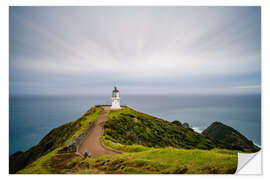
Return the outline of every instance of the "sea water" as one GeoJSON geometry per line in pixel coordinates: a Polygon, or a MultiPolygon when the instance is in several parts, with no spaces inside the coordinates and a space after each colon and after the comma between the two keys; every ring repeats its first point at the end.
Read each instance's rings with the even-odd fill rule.
{"type": "MultiPolygon", "coordinates": [[[[258,145],[261,145],[261,95],[126,95],[121,96],[121,103],[142,112],[150,114],[161,118],[170,121],[178,120],[183,123],[186,122],[196,131],[201,132],[215,121],[219,121],[234,128],[258,145]]],[[[101,95],[61,96],[41,96],[19,95],[17,96],[10,96],[9,101],[9,153],[11,154],[17,151],[25,151],[37,143],[50,131],[54,128],[65,123],[78,119],[82,115],[91,107],[98,104],[104,104],[110,101],[109,95],[101,95]]]]}

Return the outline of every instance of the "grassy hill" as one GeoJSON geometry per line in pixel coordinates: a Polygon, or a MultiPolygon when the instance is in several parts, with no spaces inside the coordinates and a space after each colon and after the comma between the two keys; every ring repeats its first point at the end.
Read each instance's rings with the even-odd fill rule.
{"type": "Polygon", "coordinates": [[[39,151],[39,156],[17,173],[27,174],[52,173],[84,173],[97,174],[108,173],[112,174],[116,173],[125,174],[139,173],[156,174],[181,174],[185,173],[198,174],[203,174],[214,173],[223,174],[234,173],[237,167],[237,154],[238,150],[221,149],[222,143],[212,139],[205,135],[198,133],[187,127],[183,127],[180,122],[169,122],[134,110],[130,108],[126,107],[121,110],[116,110],[110,111],[108,118],[104,125],[104,134],[102,138],[102,143],[107,147],[122,153],[114,156],[107,155],[96,158],[83,158],[71,152],[67,153],[58,153],[60,149],[68,145],[77,134],[87,128],[89,122],[94,121],[98,118],[102,109],[98,107],[93,107],[84,116],[76,121],[70,123],[78,124],[73,126],[69,123],[55,129],[45,137],[41,142],[50,142],[50,146],[36,145],[44,150],[39,151]]]}
{"type": "Polygon", "coordinates": [[[50,174],[54,173],[61,174],[107,174],[181,174],[185,173],[190,174],[230,174],[234,173],[237,167],[237,151],[221,149],[204,150],[194,149],[185,149],[168,147],[166,148],[151,148],[139,145],[126,145],[116,144],[112,145],[122,150],[122,154],[111,156],[108,155],[93,159],[89,158],[84,159],[72,153],[57,154],[57,149],[43,156],[17,173],[22,174],[50,174]]]}
{"type": "Polygon", "coordinates": [[[206,129],[202,132],[202,134],[212,139],[213,140],[218,142],[222,144],[229,149],[235,149],[247,152],[256,152],[260,150],[260,148],[253,144],[253,142],[249,140],[244,136],[233,128],[223,124],[220,122],[215,122],[212,124],[206,129]]]}
{"type": "Polygon", "coordinates": [[[172,147],[190,149],[198,148],[199,149],[211,149],[218,146],[208,138],[196,132],[189,128],[185,128],[179,123],[173,123],[142,113],[136,111],[132,109],[127,107],[126,109],[120,110],[111,111],[108,118],[108,121],[105,122],[104,128],[104,132],[105,140],[109,140],[113,142],[116,142],[127,145],[138,144],[149,147],[172,147]]]}
{"type": "Polygon", "coordinates": [[[45,155],[50,152],[58,148],[58,149],[65,146],[69,145],[75,137],[81,133],[88,127],[90,122],[92,122],[96,121],[100,114],[103,110],[101,107],[93,107],[81,117],[78,120],[67,123],[56,128],[52,130],[35,146],[34,146],[27,151],[25,152],[17,152],[10,156],[9,159],[9,171],[10,173],[14,173],[23,168],[40,157],[45,155]]]}

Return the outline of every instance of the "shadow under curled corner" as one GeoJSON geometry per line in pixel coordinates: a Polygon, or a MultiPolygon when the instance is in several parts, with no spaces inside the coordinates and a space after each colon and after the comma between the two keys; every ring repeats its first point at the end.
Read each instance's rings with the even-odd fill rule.
{"type": "Polygon", "coordinates": [[[262,150],[259,151],[255,153],[238,153],[238,162],[237,169],[235,173],[235,174],[244,175],[261,175],[262,173],[262,150]]]}

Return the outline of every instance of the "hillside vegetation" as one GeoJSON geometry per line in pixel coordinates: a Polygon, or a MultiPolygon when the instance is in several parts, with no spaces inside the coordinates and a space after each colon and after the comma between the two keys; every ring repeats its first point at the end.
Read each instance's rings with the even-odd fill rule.
{"type": "Polygon", "coordinates": [[[149,115],[142,113],[138,112],[127,107],[121,110],[115,110],[110,112],[108,119],[105,123],[104,128],[104,134],[105,140],[109,140],[113,142],[116,142],[127,145],[138,144],[148,147],[172,147],[190,149],[198,148],[199,149],[211,149],[218,146],[214,143],[208,138],[194,131],[190,128],[185,128],[179,123],[172,123],[149,115]]]}
{"type": "MultiPolygon", "coordinates": [[[[45,137],[42,141],[52,142],[50,148],[44,148],[45,146],[37,145],[44,149],[46,153],[37,158],[17,173],[28,174],[38,174],[43,173],[47,174],[54,173],[76,173],[99,174],[107,173],[112,174],[184,174],[182,173],[195,174],[207,174],[211,173],[226,174],[230,174],[235,172],[237,167],[237,152],[242,151],[236,148],[235,150],[223,149],[220,147],[226,147],[224,144],[228,145],[227,141],[221,141],[206,133],[201,134],[194,131],[186,125],[185,127],[178,121],[170,122],[139,112],[127,107],[120,110],[116,110],[110,111],[108,118],[104,125],[104,133],[101,140],[104,146],[122,153],[114,156],[107,155],[96,158],[83,158],[74,153],[59,153],[59,149],[67,146],[72,139],[86,128],[90,121],[95,121],[103,109],[94,107],[81,118],[73,122],[78,125],[67,124],[55,129],[45,137]]],[[[229,131],[224,134],[231,134],[229,131]]]]}
{"type": "Polygon", "coordinates": [[[103,110],[101,107],[93,107],[81,117],[78,120],[67,123],[56,128],[52,130],[35,146],[34,146],[27,151],[25,152],[17,152],[10,156],[9,165],[9,169],[10,173],[14,173],[23,168],[40,157],[56,149],[67,145],[72,142],[72,141],[75,137],[81,133],[88,127],[90,122],[92,122],[96,121],[100,114],[103,110]]]}
{"type": "Polygon", "coordinates": [[[237,167],[237,151],[226,150],[222,149],[203,150],[193,149],[188,149],[190,150],[169,147],[167,148],[151,148],[138,145],[127,145],[116,144],[112,145],[122,150],[122,154],[111,156],[108,155],[97,158],[84,158],[77,156],[73,153],[57,154],[57,150],[51,152],[44,156],[43,156],[17,173],[24,174],[51,174],[56,173],[67,174],[71,173],[82,174],[185,174],[183,173],[192,174],[230,174],[234,173],[237,167]]]}
{"type": "Polygon", "coordinates": [[[202,134],[212,139],[213,140],[223,144],[223,145],[227,147],[227,149],[234,149],[243,151],[248,152],[256,152],[260,150],[260,148],[253,144],[253,142],[249,140],[244,136],[233,128],[223,124],[220,122],[215,122],[212,124],[206,129],[202,132],[202,134]]]}

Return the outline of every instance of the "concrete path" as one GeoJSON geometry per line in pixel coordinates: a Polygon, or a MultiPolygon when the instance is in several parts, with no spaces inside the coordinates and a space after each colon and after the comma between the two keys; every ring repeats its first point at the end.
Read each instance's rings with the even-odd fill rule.
{"type": "Polygon", "coordinates": [[[110,112],[110,107],[103,106],[104,111],[101,114],[98,119],[93,126],[88,135],[79,147],[79,152],[82,156],[85,152],[91,153],[91,157],[95,158],[104,155],[113,155],[118,154],[120,153],[111,150],[103,146],[103,145],[101,142],[101,138],[103,134],[103,127],[105,122],[108,118],[109,110],[110,112]]]}

